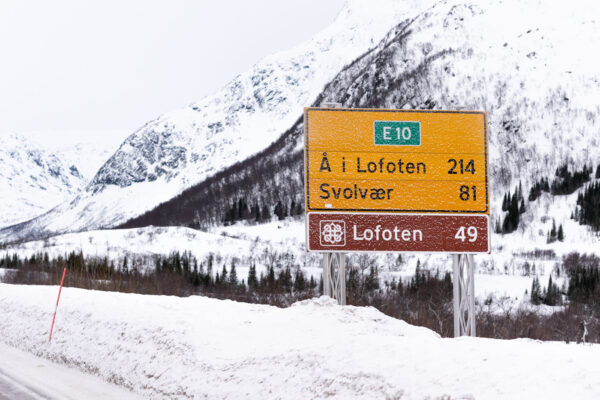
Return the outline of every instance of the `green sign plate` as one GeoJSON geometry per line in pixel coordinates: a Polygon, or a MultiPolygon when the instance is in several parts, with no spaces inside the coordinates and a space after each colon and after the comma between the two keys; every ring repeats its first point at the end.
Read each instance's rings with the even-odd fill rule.
{"type": "Polygon", "coordinates": [[[374,121],[374,145],[381,145],[408,146],[421,146],[421,137],[420,122],[410,121],[374,121]]]}

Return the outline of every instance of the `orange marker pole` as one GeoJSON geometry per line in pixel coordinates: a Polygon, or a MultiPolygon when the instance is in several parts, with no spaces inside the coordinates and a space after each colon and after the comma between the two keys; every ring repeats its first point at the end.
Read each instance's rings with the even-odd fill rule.
{"type": "Polygon", "coordinates": [[[62,277],[59,291],[56,304],[53,318],[49,336],[49,342],[51,342],[52,334],[55,321],[56,314],[63,285],[66,273],[66,266],[63,271],[63,273],[62,277]]]}

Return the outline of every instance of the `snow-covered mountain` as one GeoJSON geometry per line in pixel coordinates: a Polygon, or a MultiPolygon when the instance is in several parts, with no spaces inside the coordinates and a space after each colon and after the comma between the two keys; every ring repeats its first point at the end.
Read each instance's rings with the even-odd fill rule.
{"type": "Polygon", "coordinates": [[[0,227],[10,225],[30,219],[73,197],[83,189],[87,182],[76,165],[57,155],[24,136],[15,134],[5,134],[0,137],[2,144],[0,148],[0,185],[3,189],[0,193],[0,227]]]}
{"type": "MultiPolygon", "coordinates": [[[[496,221],[503,216],[501,205],[504,194],[510,190],[514,193],[520,181],[526,198],[532,184],[543,177],[552,180],[557,167],[566,163],[571,170],[587,165],[595,168],[600,162],[600,153],[593,151],[600,142],[600,73],[593,69],[599,59],[595,53],[576,46],[582,37],[594,41],[600,39],[600,31],[591,15],[592,3],[584,1],[569,5],[554,3],[541,7],[537,1],[514,1],[499,2],[440,1],[424,12],[415,12],[412,17],[401,21],[372,49],[341,70],[326,86],[313,105],[320,106],[327,102],[338,102],[347,107],[381,108],[448,109],[463,108],[488,111],[489,125],[492,219],[496,221]]],[[[239,168],[233,167],[216,179],[189,189],[180,196],[129,222],[128,227],[177,224],[191,226],[202,226],[194,219],[207,215],[205,219],[222,220],[226,209],[207,193],[220,193],[227,187],[228,199],[245,199],[251,205],[274,194],[284,201],[301,198],[303,189],[302,124],[301,120],[281,137],[288,141],[257,158],[247,160],[244,169],[257,175],[251,179],[239,168]],[[196,208],[190,218],[190,208],[196,208]]],[[[589,229],[568,218],[575,207],[576,195],[556,197],[544,194],[542,198],[528,204],[519,231],[534,247],[544,243],[553,218],[569,227],[570,238],[590,237],[589,229]]]]}
{"type": "MultiPolygon", "coordinates": [[[[301,182],[302,107],[332,101],[339,102],[347,107],[456,109],[463,107],[488,111],[490,141],[490,166],[493,219],[499,216],[502,195],[521,181],[526,191],[540,177],[552,177],[557,166],[566,162],[573,168],[600,163],[600,153],[594,151],[600,140],[600,73],[595,68],[599,57],[585,44],[599,41],[598,9],[592,1],[541,3],[535,0],[479,1],[383,1],[367,3],[351,0],[332,25],[311,40],[291,50],[267,58],[214,95],[183,109],[166,114],[147,124],[129,137],[101,169],[84,192],[73,200],[32,221],[0,231],[0,241],[41,236],[46,234],[114,226],[150,209],[220,171],[222,179],[211,181],[214,187],[236,181],[237,189],[247,194],[271,192],[296,198],[301,182]],[[265,161],[246,159],[286,135],[290,140],[284,152],[295,151],[289,165],[280,166],[277,171],[261,170],[261,179],[253,182],[235,175],[240,172],[231,165],[245,159],[251,168],[265,161]]],[[[548,209],[540,211],[539,203],[532,203],[529,211],[533,229],[538,228],[548,209]]],[[[200,208],[216,199],[198,198],[190,206],[200,208]]]]}
{"type": "Polygon", "coordinates": [[[0,241],[42,235],[46,233],[85,230],[112,226],[140,214],[173,197],[186,188],[239,161],[263,149],[276,139],[297,120],[303,107],[313,102],[324,86],[338,71],[380,40],[390,28],[415,10],[424,9],[426,2],[416,1],[401,3],[390,0],[378,0],[367,4],[354,0],[349,2],[330,26],[310,40],[292,49],[266,58],[248,71],[240,75],[219,92],[182,109],[167,113],[146,124],[130,136],[98,172],[84,193],[46,214],[26,224],[17,226],[0,234],[0,241]]]}

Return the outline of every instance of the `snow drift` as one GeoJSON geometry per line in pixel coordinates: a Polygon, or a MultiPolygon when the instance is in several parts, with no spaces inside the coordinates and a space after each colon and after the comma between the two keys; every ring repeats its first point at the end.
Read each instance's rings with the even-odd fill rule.
{"type": "Polygon", "coordinates": [[[385,316],[372,308],[342,307],[325,297],[304,301],[286,309],[198,297],[180,298],[97,292],[68,288],[63,291],[52,344],[46,343],[57,288],[0,285],[0,340],[43,357],[70,365],[132,389],[147,398],[188,399],[192,398],[383,399],[461,398],[470,399],[597,399],[600,394],[600,346],[524,340],[506,341],[472,338],[442,339],[435,333],[385,316]]]}

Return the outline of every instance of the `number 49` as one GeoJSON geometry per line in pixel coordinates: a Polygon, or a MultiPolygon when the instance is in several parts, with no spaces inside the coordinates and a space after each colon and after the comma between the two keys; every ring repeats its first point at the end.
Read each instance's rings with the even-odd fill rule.
{"type": "Polygon", "coordinates": [[[462,226],[458,229],[458,230],[455,235],[455,239],[461,240],[463,243],[467,238],[466,236],[468,236],[468,242],[475,242],[477,239],[477,228],[473,226],[468,227],[462,226]]]}

